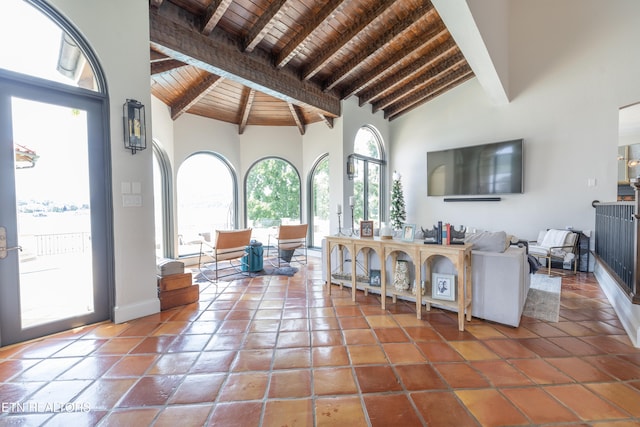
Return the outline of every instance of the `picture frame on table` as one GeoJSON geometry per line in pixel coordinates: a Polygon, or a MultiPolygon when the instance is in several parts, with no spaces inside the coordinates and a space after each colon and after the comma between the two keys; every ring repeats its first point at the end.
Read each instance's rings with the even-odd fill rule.
{"type": "Polygon", "coordinates": [[[360,237],[365,238],[372,238],[374,233],[373,232],[373,221],[367,220],[362,220],[364,221],[360,221],[360,237]]]}
{"type": "Polygon", "coordinates": [[[376,269],[371,269],[369,272],[369,285],[378,287],[381,286],[381,271],[376,269]]]}
{"type": "Polygon", "coordinates": [[[442,300],[451,301],[455,301],[456,297],[455,284],[455,275],[436,273],[432,273],[432,298],[442,300]]]}
{"type": "Polygon", "coordinates": [[[402,235],[401,240],[407,242],[413,242],[414,240],[415,232],[415,228],[416,228],[415,224],[404,224],[402,230],[402,235]]]}

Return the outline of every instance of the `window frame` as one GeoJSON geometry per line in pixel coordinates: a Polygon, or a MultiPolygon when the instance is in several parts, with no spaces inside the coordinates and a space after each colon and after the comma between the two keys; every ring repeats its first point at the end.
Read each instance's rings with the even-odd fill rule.
{"type": "Polygon", "coordinates": [[[363,174],[363,220],[370,220],[369,207],[368,198],[369,200],[369,164],[371,163],[380,166],[379,177],[379,222],[387,221],[387,203],[386,190],[387,186],[384,177],[386,177],[386,164],[383,140],[376,128],[370,125],[362,125],[356,133],[356,138],[358,133],[364,129],[371,133],[374,138],[377,145],[380,158],[371,157],[355,152],[355,136],[354,139],[354,153],[350,156],[356,161],[361,161],[363,168],[357,172],[363,174]]]}

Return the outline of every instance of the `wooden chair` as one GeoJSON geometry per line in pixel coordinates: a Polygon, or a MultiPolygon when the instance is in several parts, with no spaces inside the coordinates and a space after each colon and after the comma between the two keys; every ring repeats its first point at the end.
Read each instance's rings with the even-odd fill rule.
{"type": "Polygon", "coordinates": [[[308,224],[301,224],[299,225],[281,225],[278,230],[278,234],[274,236],[270,235],[268,246],[269,250],[268,254],[269,256],[271,248],[277,249],[278,253],[278,267],[283,261],[289,264],[294,261],[303,264],[307,264],[307,245],[306,241],[308,228],[308,224]],[[275,240],[274,245],[271,244],[271,237],[275,240]]]}
{"type": "Polygon", "coordinates": [[[250,228],[241,230],[216,230],[216,238],[213,246],[209,244],[204,240],[200,241],[200,245],[199,266],[200,270],[208,264],[215,264],[215,282],[220,277],[228,276],[238,272],[238,268],[242,264],[232,264],[234,260],[240,259],[246,255],[246,248],[250,243],[252,230],[250,228]],[[218,271],[234,269],[234,272],[220,276],[218,271]],[[219,263],[222,261],[229,261],[229,266],[220,268],[219,263]],[[209,258],[209,261],[203,261],[203,258],[209,258]]]}

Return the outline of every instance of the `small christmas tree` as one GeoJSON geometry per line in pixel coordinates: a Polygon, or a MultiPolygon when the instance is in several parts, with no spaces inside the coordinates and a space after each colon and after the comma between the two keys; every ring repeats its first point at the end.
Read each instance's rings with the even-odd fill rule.
{"type": "Polygon", "coordinates": [[[391,193],[391,206],[390,213],[391,225],[394,230],[401,230],[406,219],[405,203],[403,193],[401,179],[401,175],[394,171],[393,177],[393,181],[391,193]]]}

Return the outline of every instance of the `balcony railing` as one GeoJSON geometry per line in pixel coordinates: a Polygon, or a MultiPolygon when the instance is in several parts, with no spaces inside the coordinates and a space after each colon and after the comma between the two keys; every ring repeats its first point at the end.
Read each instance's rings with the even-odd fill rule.
{"type": "Polygon", "coordinates": [[[38,256],[78,253],[83,253],[89,249],[91,244],[90,232],[79,232],[75,233],[49,234],[39,235],[35,235],[38,256]]]}

